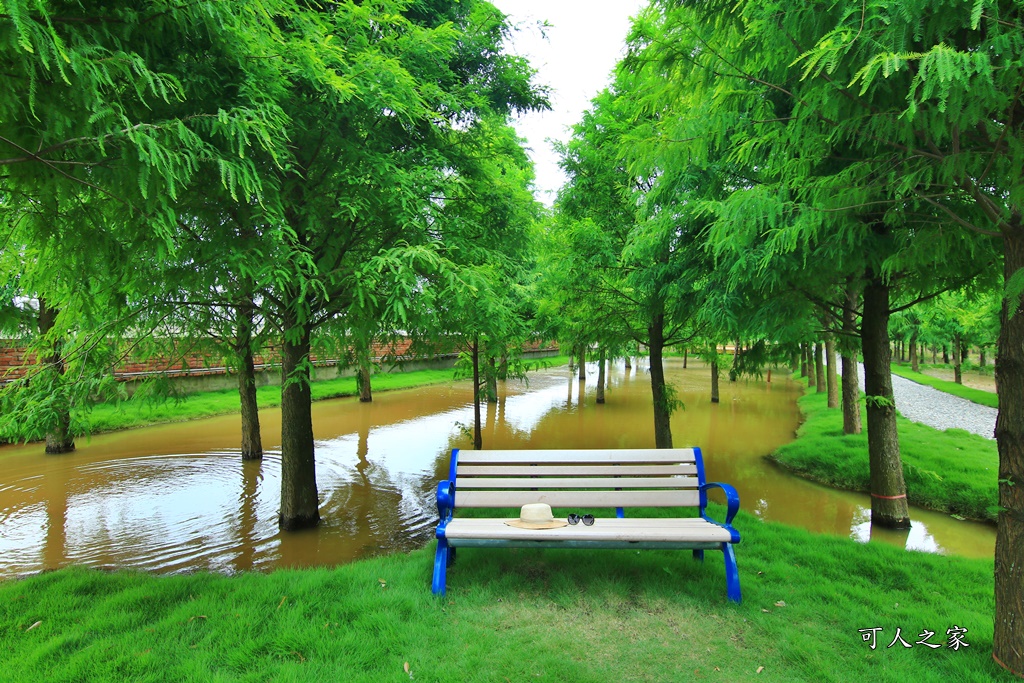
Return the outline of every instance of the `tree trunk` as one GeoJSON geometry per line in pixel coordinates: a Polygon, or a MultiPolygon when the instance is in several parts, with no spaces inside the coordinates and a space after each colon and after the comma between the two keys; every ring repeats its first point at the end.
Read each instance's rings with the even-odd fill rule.
{"type": "Polygon", "coordinates": [[[825,345],[825,354],[827,362],[827,372],[826,376],[827,394],[827,408],[836,408],[839,406],[837,368],[837,359],[835,339],[833,334],[830,332],[826,334],[825,345]]]}
{"type": "Polygon", "coordinates": [[[803,378],[808,377],[807,349],[806,344],[800,344],[799,352],[800,368],[800,377],[803,378]]]}
{"type": "Polygon", "coordinates": [[[255,371],[255,364],[252,345],[252,336],[254,312],[254,305],[251,298],[244,298],[236,308],[236,333],[234,350],[239,362],[238,375],[238,385],[240,401],[241,431],[241,460],[260,460],[263,456],[257,398],[255,371]]]}
{"type": "Polygon", "coordinates": [[[843,430],[844,434],[860,434],[862,430],[861,413],[859,402],[860,391],[859,386],[859,378],[857,362],[857,354],[855,350],[841,356],[842,366],[842,392],[843,430]]]}
{"type": "Polygon", "coordinates": [[[842,395],[844,434],[860,434],[862,430],[861,413],[859,402],[860,393],[857,360],[856,340],[858,336],[856,321],[856,311],[859,295],[856,286],[851,283],[846,290],[846,301],[844,306],[842,324],[843,333],[842,374],[842,395]]]}
{"type": "Polygon", "coordinates": [[[955,383],[962,385],[962,371],[961,338],[959,334],[955,334],[954,337],[952,346],[953,354],[954,378],[955,383]]]}
{"type": "Polygon", "coordinates": [[[628,370],[632,369],[632,367],[631,356],[627,354],[625,357],[625,369],[628,370]]]}
{"type": "MultiPolygon", "coordinates": [[[[1024,593],[1021,589],[1024,584],[1024,395],[1024,311],[1019,303],[1011,310],[1011,301],[1004,298],[1001,311],[1001,327],[997,342],[995,372],[998,406],[995,434],[999,456],[999,509],[995,550],[995,609],[993,655],[998,663],[1020,676],[1024,675],[1024,593]]],[[[1015,211],[1010,225],[1004,231],[1004,282],[1010,282],[1024,267],[1024,227],[1021,214],[1015,211]]]]}
{"type": "Polygon", "coordinates": [[[664,344],[664,317],[662,313],[653,317],[652,322],[648,329],[650,373],[654,414],[655,447],[669,449],[673,447],[670,423],[671,412],[662,361],[664,344]]]}
{"type": "Polygon", "coordinates": [[[729,373],[729,382],[736,382],[738,377],[737,367],[741,349],[741,339],[736,339],[734,346],[734,350],[733,361],[729,373]]]}
{"type": "Polygon", "coordinates": [[[948,348],[945,344],[942,347],[942,352],[943,364],[949,364],[950,361],[948,352],[948,348]]]}
{"type": "Polygon", "coordinates": [[[487,403],[496,403],[498,399],[497,388],[497,360],[493,357],[488,357],[484,368],[485,390],[485,399],[487,403]]]}
{"type": "Polygon", "coordinates": [[[716,359],[711,361],[711,403],[720,403],[719,388],[719,368],[716,355],[716,359]]]}
{"type": "Polygon", "coordinates": [[[812,345],[808,344],[806,345],[808,378],[808,388],[816,388],[818,379],[816,373],[816,366],[814,353],[812,345]]]}
{"type": "Polygon", "coordinates": [[[688,349],[684,346],[683,353],[683,368],[687,370],[688,353],[688,349]]]}
{"type": "Polygon", "coordinates": [[[281,448],[281,509],[278,523],[282,530],[293,530],[314,527],[319,523],[318,496],[315,471],[314,446],[311,412],[311,394],[309,369],[310,331],[308,323],[298,323],[297,318],[289,311],[285,318],[285,334],[282,346],[282,364],[283,380],[281,406],[282,429],[281,448]]]}
{"type": "Polygon", "coordinates": [[[825,393],[827,389],[826,384],[825,371],[823,357],[823,350],[820,342],[814,343],[814,356],[816,383],[816,393],[825,393]]]}
{"type": "Polygon", "coordinates": [[[986,347],[979,347],[979,367],[986,367],[987,363],[986,352],[986,347]]]}
{"type": "Polygon", "coordinates": [[[582,343],[579,348],[578,357],[578,379],[585,380],[586,374],[585,363],[586,365],[586,347],[582,343]]]}
{"type": "Polygon", "coordinates": [[[862,324],[862,348],[865,371],[865,384],[872,510],[871,523],[888,528],[909,528],[910,522],[899,446],[891,377],[891,361],[888,330],[890,289],[888,283],[869,273],[868,283],[865,288],[862,324]]]}
{"type": "MultiPolygon", "coordinates": [[[[66,366],[63,354],[63,339],[59,337],[43,342],[47,350],[40,358],[44,373],[48,374],[53,389],[50,399],[54,403],[53,418],[45,437],[45,454],[60,454],[75,451],[74,437],[71,430],[70,403],[64,387],[64,378],[66,366]]],[[[39,297],[38,325],[40,336],[44,338],[49,334],[55,325],[59,310],[50,308],[43,297],[39,297]]]]}
{"type": "Polygon", "coordinates": [[[479,337],[475,337],[472,349],[473,378],[474,422],[474,450],[482,450],[481,416],[480,393],[481,387],[479,365],[479,337]]]}
{"type": "Polygon", "coordinates": [[[365,339],[357,335],[354,341],[357,367],[356,368],[356,380],[359,397],[359,402],[372,402],[372,382],[371,377],[372,373],[371,344],[371,339],[365,339]]]}
{"type": "Polygon", "coordinates": [[[605,368],[606,354],[605,348],[601,347],[599,351],[599,361],[596,394],[596,404],[605,404],[605,384],[606,372],[605,368]]]}
{"type": "Polygon", "coordinates": [[[917,341],[918,337],[918,331],[915,329],[912,333],[910,342],[911,346],[910,351],[910,356],[911,370],[914,372],[919,372],[919,362],[918,345],[917,341]]]}

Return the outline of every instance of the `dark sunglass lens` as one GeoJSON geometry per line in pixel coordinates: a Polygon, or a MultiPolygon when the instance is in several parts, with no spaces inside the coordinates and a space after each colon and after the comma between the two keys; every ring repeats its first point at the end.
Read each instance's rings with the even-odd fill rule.
{"type": "Polygon", "coordinates": [[[585,526],[590,526],[594,524],[595,519],[593,515],[587,514],[582,517],[582,521],[585,526]]]}
{"type": "Polygon", "coordinates": [[[570,525],[574,525],[578,524],[580,520],[580,516],[574,513],[568,514],[568,520],[567,520],[570,525]]]}

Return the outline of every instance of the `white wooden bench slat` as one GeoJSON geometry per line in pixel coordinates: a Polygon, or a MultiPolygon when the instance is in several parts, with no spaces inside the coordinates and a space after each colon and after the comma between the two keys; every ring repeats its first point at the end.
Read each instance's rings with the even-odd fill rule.
{"type": "Polygon", "coordinates": [[[645,476],[668,475],[697,475],[696,464],[671,465],[598,465],[593,466],[581,465],[468,465],[458,464],[457,469],[457,477],[470,476],[560,476],[645,476]]]}
{"type": "Polygon", "coordinates": [[[504,519],[459,518],[452,520],[447,527],[446,536],[452,545],[457,547],[462,539],[526,540],[543,541],[564,541],[568,540],[601,542],[609,541],[662,542],[730,542],[730,535],[728,530],[700,518],[671,519],[627,518],[598,518],[592,526],[570,525],[553,529],[538,530],[524,529],[507,525],[504,519]]]}
{"type": "Polygon", "coordinates": [[[699,505],[699,493],[695,490],[628,491],[588,490],[567,491],[525,490],[484,491],[457,488],[456,499],[459,508],[501,507],[517,507],[530,503],[546,503],[555,508],[573,507],[584,508],[643,507],[683,507],[699,505]]]}
{"type": "Polygon", "coordinates": [[[611,449],[579,450],[527,450],[523,451],[493,450],[476,451],[459,449],[458,464],[471,464],[490,465],[502,463],[515,464],[542,463],[548,464],[567,463],[585,463],[592,464],[620,462],[637,463],[672,463],[695,462],[694,449],[637,449],[621,450],[611,449]]]}
{"type": "Polygon", "coordinates": [[[634,477],[610,478],[582,477],[578,478],[558,477],[522,477],[518,478],[500,477],[482,477],[478,478],[458,478],[458,490],[463,492],[469,489],[530,489],[534,488],[581,489],[610,489],[621,488],[625,490],[653,488],[689,488],[696,489],[699,485],[697,477],[634,477]]]}

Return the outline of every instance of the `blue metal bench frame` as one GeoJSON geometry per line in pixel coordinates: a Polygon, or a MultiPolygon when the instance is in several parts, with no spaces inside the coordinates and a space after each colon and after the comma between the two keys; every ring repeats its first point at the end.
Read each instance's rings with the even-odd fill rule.
{"type": "MultiPolygon", "coordinates": [[[[521,543],[496,540],[481,540],[476,544],[481,547],[532,547],[625,548],[691,549],[695,560],[703,561],[705,549],[719,549],[724,555],[728,599],[738,604],[742,601],[738,570],[733,545],[740,542],[740,534],[731,524],[739,508],[739,496],[735,488],[724,482],[706,482],[702,454],[700,448],[693,448],[699,487],[699,513],[701,518],[728,531],[731,539],[727,542],[665,542],[649,543],[639,546],[632,542],[623,543],[594,541],[532,541],[521,543]],[[727,503],[727,513],[724,523],[713,520],[706,515],[707,490],[717,488],[724,492],[727,503]]],[[[443,596],[446,592],[446,579],[447,569],[454,561],[456,548],[450,545],[446,536],[447,525],[452,521],[456,509],[457,475],[459,449],[452,450],[448,479],[440,481],[437,488],[437,504],[440,520],[436,530],[437,544],[432,582],[432,593],[443,596]]],[[[624,508],[618,507],[615,515],[622,519],[625,515],[624,508]]]]}

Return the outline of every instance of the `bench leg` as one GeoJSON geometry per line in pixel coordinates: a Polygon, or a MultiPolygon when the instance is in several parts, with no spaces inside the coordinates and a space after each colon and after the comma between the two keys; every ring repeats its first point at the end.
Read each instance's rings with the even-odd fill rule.
{"type": "Polygon", "coordinates": [[[703,562],[704,558],[704,549],[694,549],[692,552],[694,561],[703,562]]]}
{"type": "Polygon", "coordinates": [[[731,543],[723,543],[722,547],[725,559],[725,564],[727,587],[727,595],[729,600],[738,604],[741,603],[741,591],[737,565],[734,550],[731,543]]]}
{"type": "Polygon", "coordinates": [[[435,558],[432,585],[432,592],[436,595],[445,595],[446,589],[446,571],[450,561],[450,554],[454,550],[449,547],[446,538],[439,538],[435,558]]]}

